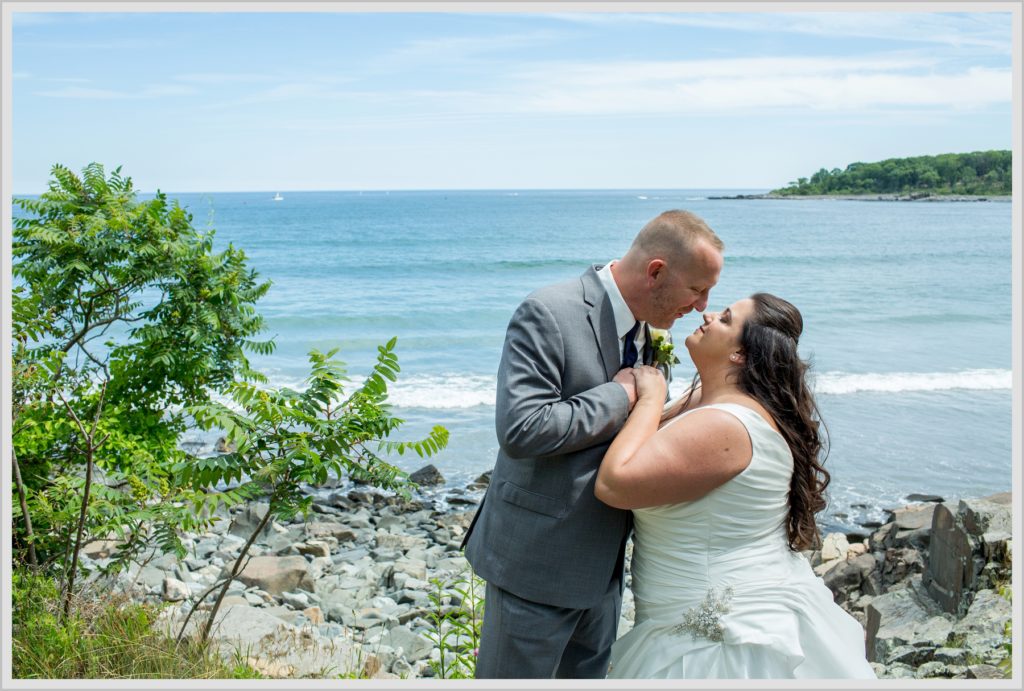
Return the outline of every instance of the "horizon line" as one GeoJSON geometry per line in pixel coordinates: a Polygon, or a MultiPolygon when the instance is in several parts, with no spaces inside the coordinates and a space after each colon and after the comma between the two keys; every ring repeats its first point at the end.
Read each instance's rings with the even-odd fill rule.
{"type": "MultiPolygon", "coordinates": [[[[136,193],[147,194],[162,192],[166,194],[221,194],[264,193],[268,194],[283,193],[306,193],[317,192],[366,193],[443,192],[611,192],[619,191],[626,192],[739,191],[768,191],[779,188],[761,187],[587,187],[545,187],[531,188],[511,187],[477,188],[467,187],[465,188],[373,188],[351,189],[324,188],[314,189],[292,189],[284,188],[217,190],[176,190],[172,192],[158,188],[153,190],[135,189],[136,193]]],[[[10,196],[39,196],[45,192],[12,192],[10,196]]]]}

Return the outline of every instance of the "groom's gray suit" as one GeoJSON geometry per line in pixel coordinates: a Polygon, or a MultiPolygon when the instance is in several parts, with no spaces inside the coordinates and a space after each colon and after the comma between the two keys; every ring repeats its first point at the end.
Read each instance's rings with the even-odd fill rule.
{"type": "MultiPolygon", "coordinates": [[[[623,386],[611,380],[622,364],[612,305],[594,266],[577,279],[535,291],[524,300],[510,321],[497,377],[496,428],[500,448],[488,491],[466,537],[466,556],[478,574],[488,582],[484,629],[477,669],[477,677],[604,677],[618,622],[622,589],[623,552],[631,526],[631,512],[606,506],[594,496],[595,477],[605,451],[627,417],[630,402],[623,386]]],[[[650,363],[649,345],[641,357],[650,363]]]]}

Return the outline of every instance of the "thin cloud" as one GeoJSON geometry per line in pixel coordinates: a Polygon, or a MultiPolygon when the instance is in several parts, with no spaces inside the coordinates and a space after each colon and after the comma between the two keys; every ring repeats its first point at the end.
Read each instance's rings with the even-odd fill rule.
{"type": "Polygon", "coordinates": [[[86,100],[138,100],[187,95],[194,93],[194,89],[177,85],[167,85],[163,86],[152,86],[136,91],[122,91],[107,89],[70,86],[55,90],[35,91],[34,95],[51,98],[86,100]]]}
{"type": "Polygon", "coordinates": [[[978,47],[1009,55],[1012,49],[1012,37],[1007,13],[972,13],[968,14],[880,12],[868,13],[833,11],[813,13],[791,13],[769,12],[753,14],[725,14],[690,12],[670,13],[554,13],[542,16],[578,24],[601,25],[616,25],[626,23],[667,25],[758,33],[790,33],[815,36],[884,39],[948,45],[954,47],[978,47]]]}
{"type": "Polygon", "coordinates": [[[275,76],[262,73],[240,73],[218,72],[209,72],[205,73],[187,73],[174,76],[172,80],[193,84],[214,84],[218,85],[234,83],[264,83],[276,80],[275,76]]]}
{"type": "Polygon", "coordinates": [[[697,61],[630,61],[595,63],[544,62],[514,74],[504,82],[482,90],[423,90],[386,93],[393,107],[411,111],[491,113],[515,113],[537,115],[585,115],[748,114],[779,109],[849,111],[885,109],[938,109],[975,110],[1011,104],[1012,74],[1009,69],[975,67],[953,72],[940,72],[932,59],[908,55],[880,55],[857,58],[757,58],[697,61]]]}
{"type": "Polygon", "coordinates": [[[563,38],[565,33],[543,30],[531,32],[500,35],[467,37],[463,36],[433,38],[412,41],[379,58],[378,64],[384,66],[411,64],[420,65],[433,62],[461,62],[487,54],[493,54],[513,50],[518,51],[535,46],[551,44],[563,38]]]}
{"type": "Polygon", "coordinates": [[[522,102],[521,107],[526,112],[597,114],[742,113],[779,109],[850,111],[891,107],[944,108],[967,110],[1009,104],[1012,81],[1011,71],[976,68],[961,74],[920,76],[903,74],[857,73],[841,75],[801,75],[736,76],[729,78],[702,78],[662,84],[654,83],[631,85],[619,83],[609,88],[592,85],[569,88],[562,85],[547,88],[522,102]]]}

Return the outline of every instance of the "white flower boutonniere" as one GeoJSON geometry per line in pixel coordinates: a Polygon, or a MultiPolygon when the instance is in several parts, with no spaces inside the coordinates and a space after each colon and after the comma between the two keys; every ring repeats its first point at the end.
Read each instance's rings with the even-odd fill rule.
{"type": "Polygon", "coordinates": [[[674,353],[674,345],[671,341],[671,335],[669,331],[662,329],[650,328],[651,344],[653,351],[653,362],[655,366],[666,371],[672,366],[681,363],[679,359],[674,353]]]}

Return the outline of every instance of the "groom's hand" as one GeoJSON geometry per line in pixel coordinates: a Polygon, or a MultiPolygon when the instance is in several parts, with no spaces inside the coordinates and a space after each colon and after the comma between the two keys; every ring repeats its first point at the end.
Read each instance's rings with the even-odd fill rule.
{"type": "Polygon", "coordinates": [[[615,374],[612,381],[619,383],[625,390],[629,400],[629,410],[632,410],[637,400],[636,382],[632,367],[627,367],[620,370],[615,374]]]}

